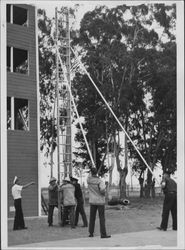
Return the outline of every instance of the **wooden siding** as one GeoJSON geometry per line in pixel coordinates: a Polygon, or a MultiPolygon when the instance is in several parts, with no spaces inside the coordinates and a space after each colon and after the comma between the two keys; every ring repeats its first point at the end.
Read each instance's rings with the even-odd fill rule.
{"type": "Polygon", "coordinates": [[[24,216],[35,216],[39,214],[38,207],[38,143],[37,110],[37,86],[36,77],[37,73],[36,64],[36,51],[35,16],[35,9],[33,6],[17,4],[15,5],[28,10],[29,25],[26,27],[8,23],[7,26],[7,46],[13,46],[13,47],[27,50],[29,55],[29,73],[27,74],[13,73],[7,72],[7,95],[11,97],[27,99],[28,100],[29,108],[30,127],[29,131],[13,130],[7,130],[8,156],[8,213],[9,217],[14,216],[14,212],[10,212],[10,207],[13,207],[13,199],[11,193],[12,182],[15,175],[19,176],[23,185],[31,181],[35,181],[35,185],[29,187],[23,190],[23,198],[22,200],[24,216]]]}

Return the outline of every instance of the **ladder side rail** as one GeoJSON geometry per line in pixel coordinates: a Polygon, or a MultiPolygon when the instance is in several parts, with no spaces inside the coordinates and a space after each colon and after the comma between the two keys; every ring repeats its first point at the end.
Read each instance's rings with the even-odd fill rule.
{"type": "MultiPolygon", "coordinates": [[[[77,115],[78,120],[80,125],[81,130],[86,144],[89,155],[93,166],[95,169],[95,164],[93,159],[92,154],[87,141],[84,131],[82,124],[80,120],[79,114],[77,110],[73,95],[72,96],[71,87],[68,85],[67,85],[71,98],[75,111],[75,112],[77,115]]],[[[63,68],[64,66],[62,62],[60,55],[59,58],[60,64],[63,68]]],[[[65,72],[65,69],[64,70],[65,72]]]]}
{"type": "MultiPolygon", "coordinates": [[[[55,11],[55,19],[56,35],[55,39],[56,53],[55,60],[56,58],[56,80],[57,98],[57,161],[58,177],[58,181],[59,185],[61,184],[60,175],[60,168],[59,161],[60,163],[59,144],[59,132],[60,134],[59,127],[59,69],[58,52],[58,17],[57,13],[58,11],[56,6],[55,11]]],[[[58,223],[61,224],[61,210],[62,212],[61,206],[61,202],[60,191],[58,188],[58,223]]]]}

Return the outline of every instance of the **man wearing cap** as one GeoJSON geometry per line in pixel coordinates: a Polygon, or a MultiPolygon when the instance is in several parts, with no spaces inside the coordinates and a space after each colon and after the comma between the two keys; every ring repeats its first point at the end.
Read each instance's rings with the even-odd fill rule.
{"type": "Polygon", "coordinates": [[[75,188],[73,184],[71,184],[70,179],[69,177],[65,177],[63,181],[63,185],[60,186],[60,196],[61,204],[63,205],[62,220],[62,225],[63,227],[66,223],[67,216],[69,211],[70,222],[71,228],[75,228],[75,208],[76,204],[75,193],[75,188]]]}
{"type": "Polygon", "coordinates": [[[48,193],[49,200],[48,201],[49,210],[48,213],[48,226],[53,226],[53,216],[54,208],[57,207],[58,209],[58,186],[56,182],[56,178],[54,177],[52,177],[49,182],[48,193]]]}
{"type": "Polygon", "coordinates": [[[75,187],[75,197],[77,201],[77,204],[75,214],[75,226],[77,226],[79,217],[79,214],[81,214],[83,222],[83,227],[87,227],[88,225],[87,219],[84,208],[84,201],[82,192],[79,182],[78,184],[78,179],[74,178],[75,177],[70,177],[70,178],[72,182],[75,187]]]}
{"type": "Polygon", "coordinates": [[[89,192],[90,213],[89,230],[89,237],[93,237],[94,235],[94,230],[96,215],[97,210],[98,210],[99,216],[100,226],[100,230],[101,238],[109,238],[112,236],[108,235],[107,236],[105,225],[105,194],[106,188],[105,184],[102,179],[100,179],[97,175],[97,170],[96,168],[92,168],[91,171],[92,176],[89,176],[87,180],[89,192]]]}
{"type": "Polygon", "coordinates": [[[12,191],[12,195],[14,200],[15,213],[13,229],[14,230],[28,229],[25,226],[24,218],[22,208],[22,190],[36,183],[32,182],[31,182],[25,185],[20,185],[20,181],[18,177],[16,175],[13,181],[12,191]]]}
{"type": "Polygon", "coordinates": [[[167,230],[169,216],[169,212],[171,211],[172,217],[172,226],[173,230],[177,230],[177,185],[176,183],[170,176],[171,173],[169,169],[166,169],[163,176],[162,183],[161,183],[163,191],[165,195],[164,201],[163,204],[162,219],[160,227],[157,227],[157,229],[165,231],[167,230]]]}

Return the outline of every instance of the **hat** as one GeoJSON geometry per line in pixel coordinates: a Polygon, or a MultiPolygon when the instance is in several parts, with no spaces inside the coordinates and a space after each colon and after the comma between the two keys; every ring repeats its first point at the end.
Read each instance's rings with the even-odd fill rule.
{"type": "Polygon", "coordinates": [[[64,181],[70,182],[70,178],[68,176],[64,178],[64,181]]]}
{"type": "Polygon", "coordinates": [[[17,175],[16,177],[15,175],[13,182],[14,185],[18,179],[17,175]]]}
{"type": "Polygon", "coordinates": [[[72,181],[77,181],[78,183],[78,179],[71,176],[70,179],[72,181]]]}
{"type": "Polygon", "coordinates": [[[97,169],[93,167],[91,170],[92,175],[96,175],[97,173],[97,169]]]}
{"type": "Polygon", "coordinates": [[[56,179],[55,177],[51,177],[50,181],[48,182],[50,183],[57,180],[56,179]]]}
{"type": "Polygon", "coordinates": [[[166,168],[164,171],[164,173],[169,174],[173,173],[172,172],[169,168],[166,168]]]}

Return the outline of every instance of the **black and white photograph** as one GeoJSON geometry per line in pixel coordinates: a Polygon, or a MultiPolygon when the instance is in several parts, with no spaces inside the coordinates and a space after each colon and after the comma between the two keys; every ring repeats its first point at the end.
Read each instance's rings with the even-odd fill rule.
{"type": "Polygon", "coordinates": [[[1,162],[0,173],[1,183],[0,202],[0,219],[1,223],[0,246],[1,250],[78,249],[185,249],[184,204],[185,206],[184,136],[184,1],[163,0],[153,1],[123,1],[90,1],[0,0],[0,59],[0,129],[1,141],[0,152],[1,162]]]}

